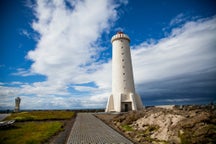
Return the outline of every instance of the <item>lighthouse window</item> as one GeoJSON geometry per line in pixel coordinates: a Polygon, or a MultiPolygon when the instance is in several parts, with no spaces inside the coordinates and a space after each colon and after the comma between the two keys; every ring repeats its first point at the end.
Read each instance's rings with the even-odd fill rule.
{"type": "Polygon", "coordinates": [[[123,49],[123,45],[121,48],[123,49]]]}
{"type": "Polygon", "coordinates": [[[124,53],[121,54],[124,55],[124,53]]]}
{"type": "Polygon", "coordinates": [[[125,73],[122,74],[125,75],[125,73]]]}
{"type": "Polygon", "coordinates": [[[122,66],[122,68],[125,68],[125,66],[122,66]]]}
{"type": "Polygon", "coordinates": [[[124,61],[124,59],[121,60],[124,61]]]}

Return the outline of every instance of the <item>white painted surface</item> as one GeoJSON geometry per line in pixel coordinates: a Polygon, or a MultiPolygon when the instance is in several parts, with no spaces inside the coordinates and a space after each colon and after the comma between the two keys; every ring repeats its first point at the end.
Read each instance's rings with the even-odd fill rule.
{"type": "Polygon", "coordinates": [[[125,34],[121,33],[117,33],[117,34],[113,36],[111,40],[112,44],[112,94],[108,100],[106,111],[107,112],[113,111],[120,112],[124,109],[124,105],[123,107],[122,104],[127,105],[129,110],[135,110],[142,109],[142,103],[140,97],[136,94],[134,84],[133,72],[131,58],[130,47],[129,42],[130,44],[130,38],[125,34]]]}

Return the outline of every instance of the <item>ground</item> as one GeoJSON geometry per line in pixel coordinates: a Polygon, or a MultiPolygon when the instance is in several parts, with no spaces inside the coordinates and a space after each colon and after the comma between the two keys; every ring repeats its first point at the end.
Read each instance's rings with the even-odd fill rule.
{"type": "MultiPolygon", "coordinates": [[[[64,143],[67,139],[74,121],[76,113],[72,111],[47,111],[43,110],[45,111],[25,111],[17,113],[13,113],[4,119],[5,121],[14,120],[15,120],[15,124],[8,126],[0,127],[0,143],[4,144],[5,143],[9,144],[16,143],[21,143],[19,144],[26,143],[39,143],[37,144],[46,143],[55,144],[64,143]]],[[[1,114],[2,118],[6,116],[1,114]]]]}
{"type": "Polygon", "coordinates": [[[180,144],[180,143],[184,144],[207,143],[212,144],[216,143],[216,109],[212,106],[186,106],[182,107],[172,107],[174,108],[166,107],[161,108],[157,107],[152,107],[139,111],[132,111],[118,115],[108,114],[101,114],[95,115],[99,118],[121,133],[122,133],[127,137],[131,139],[136,143],[169,143],[180,144]]]}
{"type": "Polygon", "coordinates": [[[71,120],[67,120],[64,122],[64,126],[63,131],[61,131],[57,134],[50,138],[48,143],[51,144],[62,144],[66,142],[70,133],[72,127],[75,121],[75,117],[74,116],[71,120]]]}
{"type": "MultiPolygon", "coordinates": [[[[135,143],[143,144],[156,143],[166,144],[170,143],[175,144],[192,144],[201,143],[212,144],[216,143],[216,109],[215,105],[210,105],[206,106],[190,106],[162,107],[151,107],[138,111],[131,111],[126,113],[116,114],[103,113],[99,112],[93,114],[111,127],[127,137],[135,143]]],[[[54,144],[65,143],[68,137],[72,127],[75,120],[75,115],[73,118],[60,120],[56,120],[56,116],[54,117],[49,117],[49,119],[44,118],[44,116],[39,113],[40,117],[36,117],[35,115],[28,115],[25,113],[20,113],[23,114],[18,116],[14,115],[9,116],[8,119],[15,117],[19,121],[17,124],[27,123],[36,122],[49,122],[52,118],[51,122],[58,121],[62,123],[62,130],[55,134],[45,142],[47,143],[54,144]],[[44,120],[40,121],[42,117],[44,120]]],[[[52,111],[50,116],[54,116],[52,111]]]]}

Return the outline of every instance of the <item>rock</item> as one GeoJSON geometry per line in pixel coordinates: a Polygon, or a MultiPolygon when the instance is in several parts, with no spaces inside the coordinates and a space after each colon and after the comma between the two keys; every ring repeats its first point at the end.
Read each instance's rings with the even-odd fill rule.
{"type": "Polygon", "coordinates": [[[164,143],[164,142],[176,144],[183,143],[216,143],[216,130],[215,132],[216,126],[216,110],[212,110],[204,106],[181,106],[181,108],[175,107],[171,109],[157,108],[151,107],[141,111],[134,111],[126,113],[116,117],[115,120],[119,123],[113,123],[119,127],[125,124],[130,125],[135,131],[126,132],[129,136],[139,143],[164,143]]]}

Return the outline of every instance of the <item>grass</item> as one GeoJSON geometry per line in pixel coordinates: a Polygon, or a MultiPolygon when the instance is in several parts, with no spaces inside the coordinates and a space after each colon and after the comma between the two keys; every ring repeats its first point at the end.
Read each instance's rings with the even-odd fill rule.
{"type": "Polygon", "coordinates": [[[69,119],[73,117],[74,116],[74,112],[70,111],[30,111],[32,112],[27,112],[13,113],[8,117],[4,120],[10,120],[14,119],[19,122],[28,121],[35,121],[52,120],[60,120],[69,119]]]}
{"type": "Polygon", "coordinates": [[[189,134],[185,133],[181,134],[182,133],[179,133],[179,137],[181,141],[181,144],[190,144],[191,142],[191,136],[190,138],[189,134]]]}
{"type": "Polygon", "coordinates": [[[133,131],[134,129],[129,125],[123,125],[122,128],[126,131],[133,131]]]}
{"type": "Polygon", "coordinates": [[[0,143],[3,144],[40,144],[45,142],[46,141],[53,135],[59,131],[60,131],[63,124],[62,122],[57,122],[52,121],[54,122],[31,122],[17,123],[13,128],[7,129],[1,129],[0,132],[0,143]]]}
{"type": "Polygon", "coordinates": [[[0,129],[0,144],[40,144],[45,142],[50,139],[50,137],[57,133],[57,132],[61,131],[64,124],[62,121],[57,121],[60,120],[64,120],[69,119],[75,116],[75,113],[71,111],[29,111],[31,112],[27,112],[13,113],[8,117],[4,120],[16,120],[16,121],[13,127],[6,128],[2,129],[0,129]]]}

